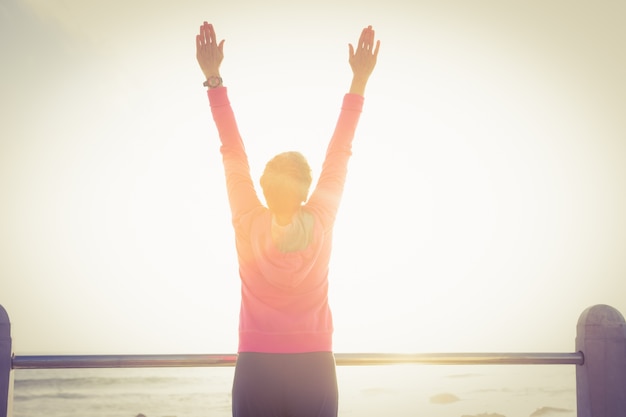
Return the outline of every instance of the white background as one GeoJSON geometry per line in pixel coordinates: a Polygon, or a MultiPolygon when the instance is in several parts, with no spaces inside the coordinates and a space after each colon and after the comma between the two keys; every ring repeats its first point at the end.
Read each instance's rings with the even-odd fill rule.
{"type": "Polygon", "coordinates": [[[217,137],[195,57],[195,35],[204,19],[214,23],[218,37],[226,39],[222,73],[244,137],[255,180],[271,155],[291,149],[305,153],[316,174],[350,80],[347,43],[356,43],[362,27],[372,24],[382,43],[377,67],[370,80],[336,232],[330,280],[336,351],[573,351],[577,317],[588,306],[604,302],[626,312],[623,281],[626,276],[626,116],[625,3],[564,1],[501,3],[481,1],[277,2],[2,0],[0,7],[0,302],[10,314],[15,353],[186,353],[235,352],[240,289],[217,137]]]}

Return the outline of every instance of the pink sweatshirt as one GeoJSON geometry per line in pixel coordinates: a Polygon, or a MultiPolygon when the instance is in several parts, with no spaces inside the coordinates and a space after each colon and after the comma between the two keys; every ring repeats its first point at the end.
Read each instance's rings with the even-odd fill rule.
{"type": "Polygon", "coordinates": [[[332,351],[332,317],[328,302],[328,273],[331,251],[333,226],[343,190],[352,141],[364,100],[360,95],[346,94],[336,128],[329,144],[319,180],[307,203],[302,208],[313,221],[311,243],[303,250],[284,252],[278,250],[272,238],[272,214],[261,203],[255,191],[245,150],[227,94],[227,87],[207,90],[212,112],[219,134],[236,243],[242,294],[239,327],[239,352],[291,353],[325,351],[332,351]]]}

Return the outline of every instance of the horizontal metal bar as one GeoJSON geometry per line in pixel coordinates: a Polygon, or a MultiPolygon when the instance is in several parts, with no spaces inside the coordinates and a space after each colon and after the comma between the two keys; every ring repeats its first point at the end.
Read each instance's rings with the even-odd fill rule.
{"type": "Polygon", "coordinates": [[[49,369],[72,368],[136,368],[159,367],[215,367],[234,366],[237,358],[236,354],[189,354],[185,355],[93,355],[27,356],[13,356],[12,363],[13,369],[49,369]]]}
{"type": "MultiPolygon", "coordinates": [[[[585,362],[582,352],[573,353],[414,353],[410,354],[394,353],[335,353],[337,365],[344,366],[384,365],[403,364],[465,365],[508,365],[529,364],[533,365],[558,364],[581,365],[585,362]]],[[[190,354],[188,355],[104,355],[12,356],[12,369],[59,369],[82,368],[147,368],[170,367],[227,367],[236,365],[237,354],[190,354]]]]}
{"type": "Polygon", "coordinates": [[[415,353],[411,354],[377,353],[354,354],[348,353],[343,354],[339,353],[334,354],[338,365],[376,365],[409,364],[454,365],[514,365],[533,364],[537,365],[556,364],[582,365],[585,360],[581,351],[573,353],[415,353]]]}

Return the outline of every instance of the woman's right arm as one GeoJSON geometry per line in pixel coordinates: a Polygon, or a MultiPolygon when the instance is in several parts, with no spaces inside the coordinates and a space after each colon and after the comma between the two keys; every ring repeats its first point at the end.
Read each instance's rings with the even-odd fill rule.
{"type": "Polygon", "coordinates": [[[349,43],[349,62],[353,72],[353,77],[349,92],[344,98],[340,115],[332,137],[328,146],[321,174],[315,189],[308,202],[317,207],[324,215],[328,226],[332,225],[339,206],[347,173],[347,166],[351,153],[351,147],[363,104],[363,95],[368,80],[376,64],[380,41],[377,41],[374,49],[374,31],[370,25],[362,31],[356,50],[353,45],[349,43]]]}
{"type": "Polygon", "coordinates": [[[377,57],[380,45],[380,40],[376,41],[374,49],[374,41],[375,33],[371,26],[368,27],[363,29],[357,45],[356,50],[352,44],[349,44],[349,63],[353,72],[353,79],[350,88],[349,93],[363,96],[367,82],[377,62],[377,57]]]}

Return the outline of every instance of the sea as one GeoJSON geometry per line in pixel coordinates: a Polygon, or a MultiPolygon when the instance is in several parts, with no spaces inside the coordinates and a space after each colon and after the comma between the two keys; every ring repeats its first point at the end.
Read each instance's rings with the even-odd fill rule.
{"type": "MultiPolygon", "coordinates": [[[[386,365],[382,366],[337,366],[340,398],[339,417],[385,417],[389,416],[450,417],[576,417],[575,367],[571,365],[386,365]]],[[[13,417],[231,417],[231,391],[234,367],[204,368],[144,368],[88,369],[14,370],[13,417]]]]}

